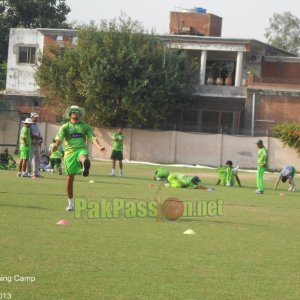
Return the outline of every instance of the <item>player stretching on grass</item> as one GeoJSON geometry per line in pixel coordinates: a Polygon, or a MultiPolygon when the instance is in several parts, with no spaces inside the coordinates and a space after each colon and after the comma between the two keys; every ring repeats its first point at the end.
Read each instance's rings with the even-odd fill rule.
{"type": "Polygon", "coordinates": [[[256,194],[263,194],[264,192],[264,184],[263,177],[266,169],[268,165],[268,152],[266,148],[264,147],[263,142],[262,140],[258,140],[257,143],[256,143],[259,150],[258,151],[257,170],[256,176],[257,180],[257,187],[256,194]]]}
{"type": "Polygon", "coordinates": [[[88,156],[87,139],[93,143],[100,151],[105,151],[105,147],[101,146],[98,140],[95,136],[92,129],[88,124],[81,121],[85,114],[85,110],[77,106],[72,106],[65,111],[65,118],[70,118],[70,121],[62,125],[59,130],[55,139],[57,143],[52,147],[52,151],[55,153],[64,140],[65,156],[64,154],[65,171],[67,176],[66,181],[66,187],[68,198],[68,205],[66,208],[67,211],[73,211],[74,209],[73,186],[75,175],[81,174],[85,177],[89,175],[90,163],[88,156]]]}
{"type": "Polygon", "coordinates": [[[3,169],[1,170],[15,169],[16,167],[16,162],[12,156],[8,151],[8,149],[6,146],[3,151],[3,152],[0,153],[0,170],[3,169]]]}
{"type": "Polygon", "coordinates": [[[296,187],[295,188],[295,183],[294,179],[295,171],[296,171],[294,167],[289,165],[286,165],[281,171],[279,175],[279,177],[275,185],[274,190],[276,190],[280,181],[281,180],[284,184],[288,179],[288,183],[290,184],[290,186],[288,190],[294,192],[296,187]]]}

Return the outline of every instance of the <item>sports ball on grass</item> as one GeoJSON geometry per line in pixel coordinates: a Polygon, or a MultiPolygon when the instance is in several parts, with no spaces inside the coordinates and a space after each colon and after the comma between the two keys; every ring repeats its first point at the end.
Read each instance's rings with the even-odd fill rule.
{"type": "Polygon", "coordinates": [[[184,207],[183,202],[179,199],[175,197],[168,197],[163,203],[161,207],[161,211],[163,216],[167,219],[173,221],[178,219],[183,216],[184,211],[184,207]]]}

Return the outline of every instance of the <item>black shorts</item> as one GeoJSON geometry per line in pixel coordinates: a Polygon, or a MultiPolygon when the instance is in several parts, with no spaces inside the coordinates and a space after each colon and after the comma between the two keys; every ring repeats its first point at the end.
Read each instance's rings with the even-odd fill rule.
{"type": "Polygon", "coordinates": [[[118,160],[119,161],[123,160],[123,152],[121,151],[113,150],[111,154],[111,155],[110,159],[114,160],[118,160]]]}
{"type": "Polygon", "coordinates": [[[58,169],[59,168],[61,167],[61,163],[63,161],[59,158],[50,158],[51,168],[51,169],[55,169],[54,168],[55,165],[58,169]]]}

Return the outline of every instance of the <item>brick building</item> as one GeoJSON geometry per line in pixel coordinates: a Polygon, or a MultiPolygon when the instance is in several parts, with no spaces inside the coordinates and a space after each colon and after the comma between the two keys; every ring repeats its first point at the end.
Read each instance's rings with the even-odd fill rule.
{"type": "Polygon", "coordinates": [[[42,100],[35,77],[38,61],[38,57],[51,45],[65,46],[70,47],[76,44],[76,30],[58,29],[35,29],[13,28],[10,31],[7,67],[7,72],[6,87],[4,99],[9,102],[9,106],[19,110],[21,114],[21,118],[24,119],[29,116],[30,112],[34,111],[39,113],[41,121],[56,122],[60,120],[60,116],[56,116],[51,110],[43,105],[42,100]]]}
{"type": "Polygon", "coordinates": [[[222,28],[222,18],[212,14],[207,14],[205,9],[196,9],[192,10],[186,10],[175,12],[170,12],[170,34],[188,34],[204,36],[213,36],[220,37],[222,28]]]}
{"type": "MultiPolygon", "coordinates": [[[[194,9],[170,13],[170,34],[159,36],[165,43],[167,47],[181,49],[198,60],[199,70],[199,82],[195,87],[193,101],[189,106],[175,113],[173,117],[162,128],[193,131],[214,132],[220,132],[232,134],[263,134],[276,123],[299,121],[300,111],[300,58],[291,53],[254,39],[233,39],[220,37],[222,29],[222,19],[203,10],[194,9]]],[[[25,119],[31,111],[38,111],[42,121],[56,122],[60,120],[60,116],[53,114],[50,109],[42,106],[42,98],[35,80],[35,75],[37,67],[37,57],[51,44],[71,47],[76,44],[76,31],[61,29],[19,29],[11,29],[8,56],[6,98],[18,108],[25,119]]]]}

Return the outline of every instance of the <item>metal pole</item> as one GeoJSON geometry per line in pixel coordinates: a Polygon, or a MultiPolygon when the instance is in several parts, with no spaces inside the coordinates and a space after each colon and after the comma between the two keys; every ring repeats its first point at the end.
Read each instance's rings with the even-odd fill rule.
{"type": "Polygon", "coordinates": [[[256,99],[256,95],[257,94],[253,93],[252,102],[252,123],[251,132],[251,136],[254,136],[255,122],[255,109],[256,99]]]}

